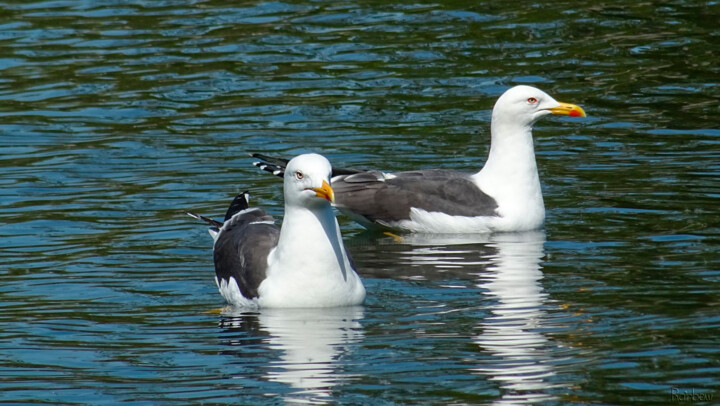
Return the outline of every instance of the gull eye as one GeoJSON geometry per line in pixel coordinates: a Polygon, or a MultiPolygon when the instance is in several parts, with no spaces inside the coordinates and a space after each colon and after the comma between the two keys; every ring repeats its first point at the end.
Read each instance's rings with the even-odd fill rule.
{"type": "Polygon", "coordinates": [[[538,101],[538,99],[534,97],[531,97],[527,99],[527,102],[530,104],[536,104],[538,101]]]}
{"type": "Polygon", "coordinates": [[[295,171],[295,176],[298,180],[302,180],[304,176],[302,172],[301,171],[297,171],[296,173],[295,171]]]}

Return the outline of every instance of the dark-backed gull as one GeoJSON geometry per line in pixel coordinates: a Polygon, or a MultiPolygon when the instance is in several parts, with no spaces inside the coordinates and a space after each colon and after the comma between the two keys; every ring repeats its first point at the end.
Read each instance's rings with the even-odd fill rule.
{"type": "Polygon", "coordinates": [[[280,307],[324,307],[358,305],[365,299],[365,289],[344,246],[338,224],[330,204],[334,199],[334,191],[330,185],[331,165],[322,155],[306,154],[295,157],[287,163],[284,174],[285,213],[281,229],[275,225],[273,217],[258,208],[248,208],[248,197],[246,192],[239,194],[232,203],[223,223],[192,213],[188,214],[211,224],[210,232],[214,240],[213,250],[217,284],[221,294],[230,304],[241,306],[280,307]]]}
{"type": "MultiPolygon", "coordinates": [[[[522,84],[507,90],[497,101],[492,111],[490,152],[483,168],[476,173],[439,169],[416,170],[390,173],[377,170],[359,170],[333,167],[332,184],[336,194],[335,206],[365,226],[374,225],[406,232],[451,233],[482,233],[498,231],[525,231],[541,228],[544,222],[545,212],[533,145],[532,126],[539,118],[552,114],[585,117],[583,108],[572,104],[559,102],[541,90],[522,84]]],[[[253,164],[277,175],[282,175],[287,160],[259,154],[252,154],[263,161],[253,164]]]]}

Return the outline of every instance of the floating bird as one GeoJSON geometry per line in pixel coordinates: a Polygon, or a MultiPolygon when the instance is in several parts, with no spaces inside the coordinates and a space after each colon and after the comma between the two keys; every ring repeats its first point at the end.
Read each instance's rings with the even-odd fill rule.
{"type": "Polygon", "coordinates": [[[211,224],[209,231],[214,240],[213,251],[217,285],[222,296],[231,304],[238,306],[267,307],[324,307],[358,305],[365,299],[365,289],[344,246],[338,224],[330,204],[334,199],[334,192],[330,184],[331,166],[325,157],[315,154],[306,154],[295,157],[287,163],[284,173],[285,214],[281,229],[275,225],[273,217],[258,208],[248,208],[248,195],[245,191],[236,197],[227,212],[223,223],[192,213],[187,214],[211,224]]]}
{"type": "MultiPolygon", "coordinates": [[[[491,143],[489,155],[483,168],[477,174],[441,169],[418,170],[391,173],[374,170],[361,170],[342,168],[333,168],[332,184],[336,194],[335,206],[366,227],[373,226],[407,232],[444,233],[474,233],[526,231],[541,228],[544,222],[545,212],[532,138],[532,126],[539,118],[552,114],[586,117],[581,107],[572,104],[559,102],[544,92],[533,87],[521,85],[507,90],[497,101],[493,109],[491,123],[491,143]]],[[[283,174],[287,160],[259,154],[251,154],[263,161],[253,163],[262,169],[277,175],[283,174]]]]}

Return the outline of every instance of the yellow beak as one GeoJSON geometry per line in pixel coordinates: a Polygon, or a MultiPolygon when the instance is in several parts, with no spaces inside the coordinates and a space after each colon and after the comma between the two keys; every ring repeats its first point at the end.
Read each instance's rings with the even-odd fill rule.
{"type": "Polygon", "coordinates": [[[334,204],[335,200],[334,192],[332,188],[327,182],[326,180],[323,180],[321,187],[312,189],[316,192],[316,196],[321,197],[327,200],[334,204]]]}
{"type": "Polygon", "coordinates": [[[572,117],[586,117],[585,111],[579,106],[573,104],[560,102],[558,106],[547,110],[549,110],[552,114],[564,115],[568,115],[572,117]]]}

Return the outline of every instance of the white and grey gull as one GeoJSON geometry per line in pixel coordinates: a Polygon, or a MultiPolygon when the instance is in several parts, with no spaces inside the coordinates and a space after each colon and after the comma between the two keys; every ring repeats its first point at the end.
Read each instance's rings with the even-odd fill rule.
{"type": "Polygon", "coordinates": [[[364,301],[366,291],[343,244],[340,229],[330,204],[334,199],[334,191],[330,185],[331,165],[323,156],[316,154],[298,155],[288,162],[284,172],[285,213],[281,228],[275,225],[273,217],[261,209],[248,207],[248,196],[245,191],[237,196],[226,213],[223,223],[192,213],[187,214],[211,224],[210,233],[214,240],[213,251],[217,285],[222,296],[232,305],[258,307],[326,307],[358,305],[364,301]]]}
{"type": "MultiPolygon", "coordinates": [[[[439,169],[415,170],[391,173],[374,170],[360,170],[334,167],[331,181],[336,195],[335,206],[365,226],[377,226],[405,232],[448,233],[477,233],[527,231],[541,228],[544,224],[545,210],[535,156],[532,134],[533,124],[542,117],[552,114],[585,117],[585,111],[577,105],[559,102],[541,90],[530,86],[520,85],[510,89],[500,96],[493,108],[491,122],[491,141],[489,155],[482,169],[476,173],[439,169]]],[[[262,161],[253,164],[279,176],[284,173],[287,160],[260,154],[251,154],[262,161]]]]}

